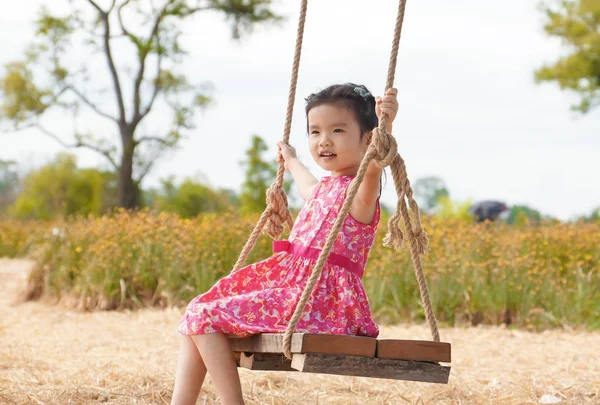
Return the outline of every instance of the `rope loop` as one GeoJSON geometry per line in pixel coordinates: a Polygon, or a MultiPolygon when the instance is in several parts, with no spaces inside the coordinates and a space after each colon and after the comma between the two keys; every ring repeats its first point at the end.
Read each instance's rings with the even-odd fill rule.
{"type": "Polygon", "coordinates": [[[292,218],[288,208],[288,199],[284,189],[276,183],[273,183],[266,192],[266,196],[268,216],[266,223],[262,231],[264,234],[274,239],[278,238],[284,231],[284,225],[292,218]]]}
{"type": "Polygon", "coordinates": [[[373,136],[371,140],[371,146],[375,153],[373,157],[375,164],[381,168],[391,166],[398,153],[397,143],[394,137],[382,128],[375,128],[373,131],[373,136]]]}

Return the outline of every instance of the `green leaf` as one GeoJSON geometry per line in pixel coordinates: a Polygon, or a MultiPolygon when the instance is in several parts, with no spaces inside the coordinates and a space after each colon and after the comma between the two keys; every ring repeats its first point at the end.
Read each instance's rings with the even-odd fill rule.
{"type": "Polygon", "coordinates": [[[3,100],[0,112],[0,118],[8,119],[12,121],[16,124],[23,122],[33,117],[41,115],[49,107],[53,95],[52,91],[44,89],[40,89],[33,83],[33,75],[28,66],[23,62],[15,62],[6,65],[7,75],[2,79],[0,79],[0,94],[3,100]]]}
{"type": "Polygon", "coordinates": [[[555,82],[561,89],[579,93],[581,102],[570,107],[574,110],[586,113],[600,104],[600,0],[580,0],[578,1],[569,1],[555,2],[542,6],[547,20],[544,26],[547,35],[560,38],[570,53],[551,64],[547,64],[536,70],[534,76],[537,83],[548,82],[555,82]]]}

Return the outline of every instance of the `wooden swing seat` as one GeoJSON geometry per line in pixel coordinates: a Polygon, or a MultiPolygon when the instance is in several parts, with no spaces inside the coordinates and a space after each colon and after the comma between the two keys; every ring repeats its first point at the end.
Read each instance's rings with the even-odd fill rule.
{"type": "Polygon", "coordinates": [[[230,337],[229,341],[240,367],[260,371],[292,371],[401,380],[447,384],[451,367],[438,363],[451,363],[451,343],[430,341],[387,339],[380,339],[365,337],[340,335],[293,333],[291,346],[292,360],[287,359],[283,353],[283,334],[273,334],[265,333],[244,338],[230,337]]]}

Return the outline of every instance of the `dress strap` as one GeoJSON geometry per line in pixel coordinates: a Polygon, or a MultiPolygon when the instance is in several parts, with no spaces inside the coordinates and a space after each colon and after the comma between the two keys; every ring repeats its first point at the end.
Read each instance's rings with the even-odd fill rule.
{"type": "MultiPolygon", "coordinates": [[[[317,260],[321,252],[320,249],[313,248],[291,243],[286,240],[277,240],[273,242],[273,252],[275,253],[284,251],[297,256],[317,260]]],[[[364,271],[362,267],[359,264],[352,261],[347,257],[334,253],[330,253],[328,259],[327,258],[328,263],[342,267],[359,277],[362,278],[364,271]]]]}

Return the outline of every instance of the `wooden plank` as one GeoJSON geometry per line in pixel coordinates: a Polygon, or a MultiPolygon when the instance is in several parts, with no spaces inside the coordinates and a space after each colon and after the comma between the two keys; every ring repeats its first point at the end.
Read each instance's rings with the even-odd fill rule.
{"type": "MultiPolygon", "coordinates": [[[[320,353],[339,354],[359,356],[374,357],[377,345],[376,339],[366,337],[342,335],[320,334],[311,334],[295,333],[292,337],[291,353],[320,353]]],[[[244,338],[229,337],[229,342],[234,352],[260,353],[282,353],[283,349],[283,334],[259,334],[244,338]]]]}
{"type": "Polygon", "coordinates": [[[358,336],[338,335],[316,334],[304,334],[302,348],[300,353],[318,353],[335,354],[370,357],[374,357],[376,352],[377,339],[358,336]]]}
{"type": "MultiPolygon", "coordinates": [[[[230,337],[229,340],[231,347],[234,352],[261,353],[282,353],[283,341],[283,334],[258,334],[243,338],[230,337]]],[[[291,352],[294,353],[301,353],[303,338],[303,334],[299,333],[295,333],[292,337],[291,352]]]]}
{"type": "Polygon", "coordinates": [[[265,371],[298,371],[291,367],[291,361],[286,358],[282,354],[262,353],[247,354],[242,352],[240,358],[239,367],[245,368],[250,370],[265,371]]]}
{"type": "Polygon", "coordinates": [[[400,380],[447,384],[451,368],[434,363],[391,359],[336,355],[305,353],[307,354],[294,354],[291,367],[302,372],[354,376],[400,380]]]}
{"type": "Polygon", "coordinates": [[[451,362],[451,347],[450,343],[429,341],[409,340],[385,339],[377,339],[377,349],[375,357],[382,358],[420,361],[439,362],[443,362],[447,363],[451,362]]]}

